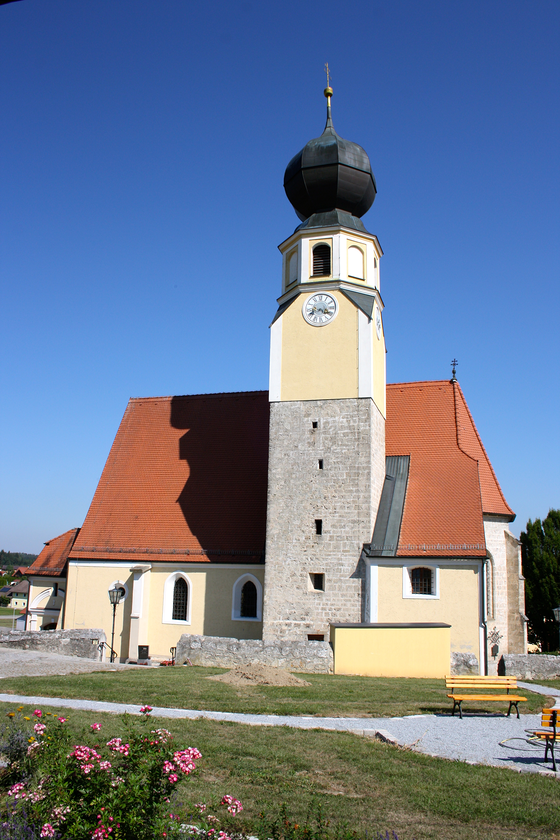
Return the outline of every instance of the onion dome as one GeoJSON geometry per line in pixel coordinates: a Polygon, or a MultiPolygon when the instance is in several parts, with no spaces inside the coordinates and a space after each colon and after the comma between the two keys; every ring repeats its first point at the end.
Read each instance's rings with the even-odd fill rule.
{"type": "Polygon", "coordinates": [[[322,135],[309,141],[299,153],[294,156],[287,166],[284,177],[284,186],[286,194],[298,217],[308,226],[340,223],[363,229],[362,223],[358,221],[369,209],[373,203],[377,190],[368,155],[362,147],[339,136],[334,129],[331,114],[331,104],[332,88],[327,87],[324,92],[327,99],[327,121],[322,135]],[[310,220],[311,216],[321,216],[315,220],[310,220]]]}

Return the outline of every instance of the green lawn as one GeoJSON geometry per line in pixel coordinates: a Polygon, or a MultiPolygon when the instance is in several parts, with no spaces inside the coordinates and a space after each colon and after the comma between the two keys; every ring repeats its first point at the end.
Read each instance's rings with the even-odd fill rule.
{"type": "MultiPolygon", "coordinates": [[[[14,614],[14,610],[8,607],[0,607],[0,626],[12,628],[12,618],[14,614]]],[[[15,621],[18,618],[21,608],[16,608],[15,613],[14,624],[15,628],[15,621]]]]}
{"type": "MultiPolygon", "coordinates": [[[[76,698],[206,710],[248,713],[354,717],[375,717],[450,711],[453,703],[447,699],[443,679],[379,678],[321,675],[301,675],[312,684],[307,687],[280,687],[268,686],[234,687],[205,678],[209,675],[223,673],[225,669],[178,666],[174,668],[149,668],[137,670],[45,677],[24,677],[0,680],[0,691],[39,696],[76,698]]],[[[522,712],[539,712],[546,704],[546,697],[521,691],[529,700],[519,705],[522,712]]],[[[493,712],[503,708],[497,704],[468,704],[468,710],[487,710],[493,712]]]]}
{"type": "MultiPolygon", "coordinates": [[[[290,817],[302,823],[311,801],[320,802],[327,820],[348,825],[373,839],[378,831],[395,831],[400,840],[554,840],[560,831],[560,786],[556,779],[535,774],[521,774],[505,769],[472,766],[465,763],[435,759],[346,733],[293,730],[281,727],[255,727],[209,721],[154,721],[154,727],[166,725],[173,733],[180,746],[196,746],[203,754],[196,774],[187,780],[180,798],[206,803],[227,793],[240,799],[245,807],[239,816],[240,824],[250,834],[260,811],[276,811],[284,801],[290,817]]],[[[92,722],[101,722],[103,740],[121,734],[121,719],[117,716],[62,710],[76,734],[76,744],[92,722]]],[[[0,719],[14,707],[0,703],[0,719]]],[[[42,706],[43,711],[61,711],[42,706]]]]}

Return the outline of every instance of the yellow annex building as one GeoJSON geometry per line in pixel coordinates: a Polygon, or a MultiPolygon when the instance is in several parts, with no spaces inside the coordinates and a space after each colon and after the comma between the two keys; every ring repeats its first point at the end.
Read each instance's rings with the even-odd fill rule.
{"type": "Polygon", "coordinates": [[[49,541],[31,569],[27,629],[102,628],[121,661],[166,660],[178,645],[178,659],[225,665],[259,660],[296,669],[377,675],[441,676],[454,670],[495,671],[500,654],[526,651],[526,626],[519,546],[508,525],[515,518],[503,495],[454,373],[451,380],[386,384],[380,243],[360,221],[375,199],[377,188],[366,151],[335,133],[331,115],[331,88],[327,88],[327,121],[323,134],[309,142],[287,165],[283,186],[302,224],[279,246],[282,257],[281,292],[271,326],[269,391],[130,399],[83,526],[49,541]],[[114,607],[107,593],[117,590],[114,607]]]}

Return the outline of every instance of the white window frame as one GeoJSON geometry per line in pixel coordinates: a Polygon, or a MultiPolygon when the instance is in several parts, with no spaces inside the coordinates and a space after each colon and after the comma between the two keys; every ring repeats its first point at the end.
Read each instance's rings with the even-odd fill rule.
{"type": "Polygon", "coordinates": [[[439,570],[439,566],[430,563],[414,562],[403,566],[403,599],[428,600],[440,600],[439,570]],[[412,594],[412,582],[411,578],[413,569],[424,568],[431,570],[432,574],[432,594],[412,594]]]}
{"type": "Polygon", "coordinates": [[[254,575],[247,573],[237,579],[233,585],[232,596],[232,620],[237,621],[258,622],[262,622],[262,584],[254,575]],[[241,616],[241,594],[243,586],[248,581],[254,582],[257,593],[257,613],[256,617],[251,617],[241,616]]]}
{"type": "Polygon", "coordinates": [[[187,574],[181,571],[177,571],[168,576],[164,583],[163,598],[163,609],[162,624],[187,625],[191,625],[192,582],[187,574]],[[187,608],[185,620],[172,619],[173,609],[173,600],[175,583],[178,578],[183,578],[187,585],[187,608]]]}

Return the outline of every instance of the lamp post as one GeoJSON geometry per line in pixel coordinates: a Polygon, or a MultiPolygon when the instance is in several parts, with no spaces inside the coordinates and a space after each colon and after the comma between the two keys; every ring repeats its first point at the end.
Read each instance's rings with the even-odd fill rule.
{"type": "MultiPolygon", "coordinates": [[[[555,608],[552,609],[555,621],[559,623],[559,626],[560,624],[560,605],[555,608]]],[[[559,652],[560,650],[560,626],[559,627],[559,652]]]]}
{"type": "Polygon", "coordinates": [[[125,595],[125,589],[121,586],[114,586],[114,588],[108,590],[109,599],[113,609],[112,630],[111,647],[110,662],[113,663],[115,658],[114,647],[115,622],[116,608],[118,604],[125,595]]]}

